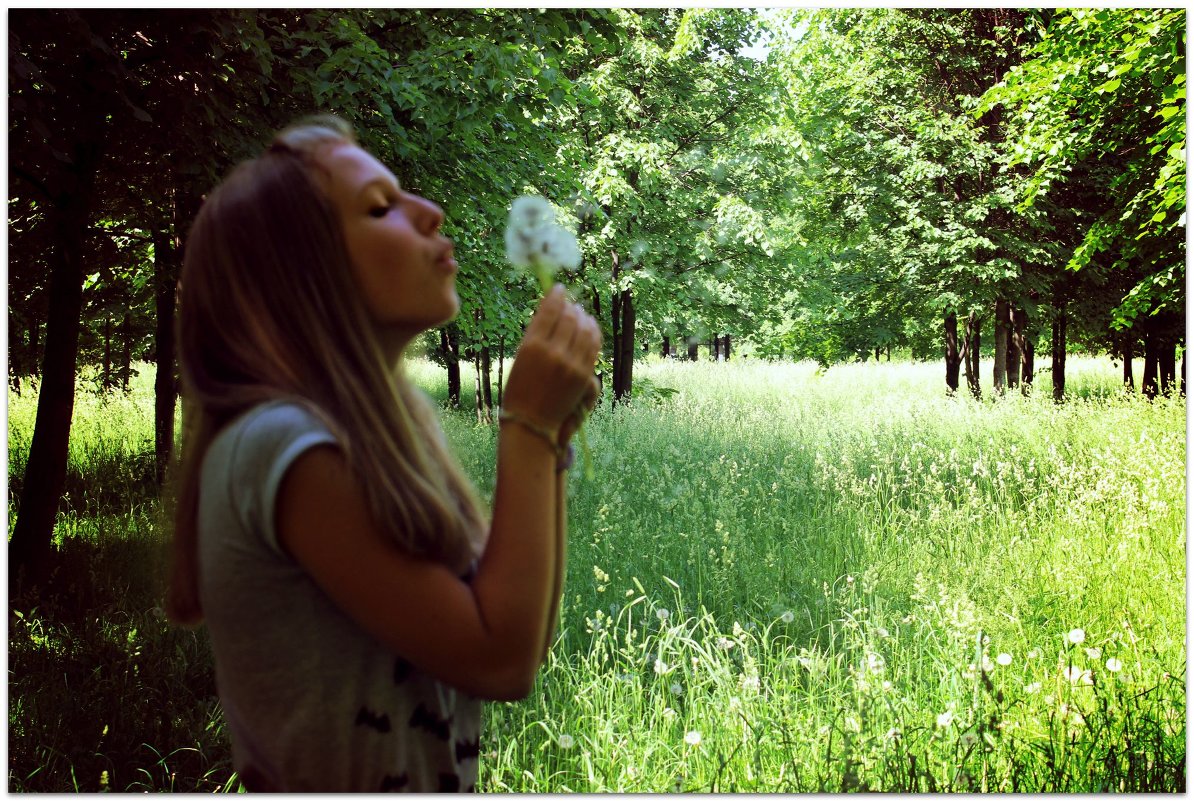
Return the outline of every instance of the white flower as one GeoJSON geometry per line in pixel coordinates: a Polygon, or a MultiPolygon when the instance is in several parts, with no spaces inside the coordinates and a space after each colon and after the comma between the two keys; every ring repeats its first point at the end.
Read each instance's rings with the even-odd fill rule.
{"type": "Polygon", "coordinates": [[[669,666],[662,660],[657,658],[654,663],[654,670],[657,675],[666,675],[670,670],[669,666]]]}
{"type": "Polygon", "coordinates": [[[723,636],[717,639],[716,643],[718,648],[722,650],[729,650],[733,648],[735,642],[723,636]]]}
{"type": "Polygon", "coordinates": [[[881,638],[887,638],[890,636],[889,632],[886,628],[882,627],[877,627],[875,630],[877,635],[881,638]]]}
{"type": "Polygon", "coordinates": [[[780,619],[783,623],[788,624],[792,623],[794,620],[794,614],[790,611],[786,611],[781,615],[780,619]]]}
{"type": "Polygon", "coordinates": [[[671,694],[675,696],[679,696],[683,694],[683,686],[679,683],[673,683],[670,688],[671,694]]]}
{"type": "Polygon", "coordinates": [[[937,726],[944,728],[949,726],[952,722],[954,715],[953,711],[947,711],[940,714],[936,717],[937,726]]]}
{"type": "Polygon", "coordinates": [[[1087,647],[1085,651],[1089,659],[1095,660],[1099,659],[1102,655],[1102,649],[1098,647],[1087,647]]]}
{"type": "Polygon", "coordinates": [[[1025,692],[1028,694],[1034,694],[1040,691],[1042,685],[1038,682],[1034,682],[1029,684],[1025,686],[1025,692]]]}
{"type": "Polygon", "coordinates": [[[741,680],[741,685],[743,689],[758,691],[760,686],[760,681],[758,676],[743,676],[741,680]]]}
{"type": "Polygon", "coordinates": [[[996,659],[997,664],[1001,666],[1007,666],[1011,664],[1012,660],[1012,656],[1007,653],[1000,653],[996,659]]]}
{"type": "Polygon", "coordinates": [[[663,711],[663,715],[666,720],[673,720],[677,714],[675,709],[669,707],[665,707],[663,711]]]}
{"type": "Polygon", "coordinates": [[[544,198],[537,196],[524,196],[513,200],[505,234],[505,241],[508,259],[515,267],[532,268],[550,274],[561,267],[573,269],[579,265],[581,256],[575,237],[567,230],[556,224],[554,210],[544,198]]]}
{"type": "Polygon", "coordinates": [[[1069,681],[1073,683],[1093,684],[1093,677],[1090,670],[1083,670],[1074,666],[1069,666],[1062,671],[1062,675],[1069,681]]]}
{"type": "Polygon", "coordinates": [[[665,608],[661,608],[656,611],[656,615],[659,620],[665,622],[669,619],[670,615],[670,611],[665,608]]]}
{"type": "Polygon", "coordinates": [[[1117,672],[1122,669],[1122,662],[1115,657],[1107,658],[1106,665],[1107,670],[1111,672],[1117,672]]]}
{"type": "Polygon", "coordinates": [[[1028,659],[1035,659],[1040,657],[1040,653],[1039,649],[1034,648],[1029,651],[1026,655],[1028,659]]]}
{"type": "Polygon", "coordinates": [[[702,740],[701,732],[694,730],[687,732],[684,739],[687,744],[691,746],[699,746],[702,740]]]}
{"type": "Polygon", "coordinates": [[[965,748],[971,748],[978,743],[978,735],[972,731],[967,731],[960,739],[961,745],[965,748]]]}
{"type": "Polygon", "coordinates": [[[742,700],[737,696],[733,696],[729,699],[728,706],[729,710],[732,712],[740,710],[742,706],[742,700]]]}
{"type": "Polygon", "coordinates": [[[575,746],[575,740],[571,735],[565,734],[561,734],[558,739],[558,744],[561,749],[568,750],[575,746]]]}
{"type": "Polygon", "coordinates": [[[885,666],[885,660],[881,655],[870,652],[866,652],[867,669],[874,674],[882,672],[885,666]]]}
{"type": "Polygon", "coordinates": [[[1085,640],[1085,633],[1083,629],[1079,628],[1075,628],[1069,632],[1067,638],[1070,643],[1077,645],[1083,643],[1085,640]]]}

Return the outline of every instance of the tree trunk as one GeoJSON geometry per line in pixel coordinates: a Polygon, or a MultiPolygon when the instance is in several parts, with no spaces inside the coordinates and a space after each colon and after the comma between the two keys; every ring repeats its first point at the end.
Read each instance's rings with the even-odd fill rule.
{"type": "MultiPolygon", "coordinates": [[[[957,314],[951,310],[944,319],[945,333],[945,363],[947,394],[952,395],[956,393],[959,385],[959,370],[962,360],[959,350],[957,322],[957,314]]],[[[879,362],[879,349],[876,347],[876,361],[879,362]]]]}
{"type": "Polygon", "coordinates": [[[112,377],[111,348],[111,317],[110,313],[105,312],[103,331],[104,346],[103,351],[102,378],[102,387],[105,392],[111,389],[113,385],[112,377]]]}
{"type": "Polygon", "coordinates": [[[1134,390],[1134,373],[1133,369],[1134,347],[1135,333],[1130,329],[1124,332],[1122,342],[1123,376],[1123,383],[1126,390],[1134,390]]]}
{"type": "Polygon", "coordinates": [[[615,360],[613,369],[614,375],[614,403],[629,401],[632,391],[634,350],[635,311],[631,291],[628,287],[616,295],[614,305],[618,312],[619,321],[617,347],[614,354],[615,360]]]}
{"type": "Polygon", "coordinates": [[[1066,359],[1068,319],[1065,298],[1058,292],[1054,297],[1054,307],[1055,311],[1053,323],[1051,344],[1052,358],[1051,371],[1053,383],[1053,400],[1059,403],[1064,400],[1066,380],[1065,369],[1066,359]]]}
{"type": "Polygon", "coordinates": [[[75,192],[67,195],[46,211],[54,217],[55,247],[52,253],[45,352],[35,426],[23,480],[18,511],[9,546],[9,576],[10,596],[23,570],[35,580],[45,575],[52,553],[53,529],[66,478],[70,429],[72,422],[83,296],[83,251],[88,229],[96,166],[99,158],[98,148],[80,148],[76,152],[77,187],[75,192]]]}
{"type": "Polygon", "coordinates": [[[1022,318],[1015,308],[1009,304],[1007,308],[1008,322],[1007,372],[1007,383],[1009,390],[1016,387],[1020,384],[1021,364],[1021,355],[1023,343],[1023,322],[1022,318]]]}
{"type": "Polygon", "coordinates": [[[972,311],[968,317],[965,333],[964,346],[965,354],[963,360],[968,387],[975,398],[981,400],[981,384],[979,367],[980,363],[981,325],[977,316],[972,311]]]}
{"type": "Polygon", "coordinates": [[[1176,392],[1176,347],[1174,342],[1171,338],[1164,336],[1157,336],[1157,358],[1160,383],[1160,391],[1163,396],[1176,392]]]}
{"type": "Polygon", "coordinates": [[[661,355],[663,358],[667,358],[671,356],[671,345],[670,338],[666,336],[662,337],[661,355]]]}
{"type": "Polygon", "coordinates": [[[687,340],[687,354],[688,360],[694,362],[698,360],[698,350],[699,344],[695,338],[689,337],[687,340]]]}
{"type": "Polygon", "coordinates": [[[1006,384],[1007,361],[1009,346],[1008,304],[1004,299],[998,298],[995,305],[995,328],[993,382],[996,395],[1002,395],[1005,390],[1006,384]]]}
{"type": "Polygon", "coordinates": [[[444,360],[448,375],[448,403],[451,408],[458,410],[461,406],[461,381],[459,343],[459,333],[454,323],[441,328],[441,354],[444,360]]]}
{"type": "Polygon", "coordinates": [[[731,355],[731,337],[729,334],[725,334],[723,338],[723,354],[725,361],[729,362],[731,355]]]}
{"type": "Polygon", "coordinates": [[[497,404],[498,408],[501,408],[503,397],[503,389],[504,359],[505,355],[504,344],[504,336],[499,337],[498,349],[497,404]]]}
{"type": "Polygon", "coordinates": [[[493,405],[491,370],[491,357],[488,345],[481,347],[480,356],[480,361],[482,376],[482,389],[486,420],[491,422],[493,405]]]}
{"type": "Polygon", "coordinates": [[[473,359],[474,373],[474,385],[475,391],[474,395],[475,403],[475,410],[478,424],[489,421],[483,419],[483,405],[481,375],[481,370],[479,354],[475,354],[473,359]]]}
{"type": "Polygon", "coordinates": [[[1022,394],[1028,395],[1031,390],[1034,356],[1027,331],[1028,323],[1027,313],[1021,308],[1013,308],[1010,312],[1012,324],[1012,340],[1015,350],[1015,358],[1009,366],[1009,376],[1015,374],[1021,387],[1022,394]]]}
{"type": "Polygon", "coordinates": [[[712,359],[714,362],[721,361],[721,340],[720,336],[715,334],[712,341],[712,359]]]}
{"type": "Polygon", "coordinates": [[[180,233],[182,226],[172,194],[167,199],[170,209],[171,218],[163,223],[160,230],[154,232],[154,278],[156,321],[154,336],[156,359],[155,392],[155,476],[159,486],[164,483],[174,446],[175,418],[177,394],[175,329],[176,291],[181,253],[180,233]]]}
{"type": "Polygon", "coordinates": [[[1146,327],[1144,337],[1144,370],[1141,385],[1143,395],[1151,400],[1157,396],[1159,390],[1158,383],[1158,345],[1157,338],[1150,327],[1146,327]]]}

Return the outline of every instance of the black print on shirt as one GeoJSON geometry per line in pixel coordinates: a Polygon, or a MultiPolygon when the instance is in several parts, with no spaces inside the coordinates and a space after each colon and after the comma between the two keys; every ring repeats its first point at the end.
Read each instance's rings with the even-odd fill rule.
{"type": "Polygon", "coordinates": [[[441,740],[448,740],[450,735],[450,727],[451,718],[444,720],[437,717],[428,710],[424,704],[420,704],[413,713],[408,725],[414,729],[423,729],[432,734],[441,740]]]}
{"type": "Polygon", "coordinates": [[[411,664],[400,657],[396,659],[394,670],[393,679],[395,684],[400,684],[406,681],[409,677],[413,669],[411,664]]]}
{"type": "Polygon", "coordinates": [[[460,778],[454,774],[441,773],[439,776],[440,783],[439,788],[439,792],[458,792],[460,788],[460,778]]]}
{"type": "Polygon", "coordinates": [[[388,733],[392,730],[389,715],[384,713],[380,714],[376,714],[362,706],[359,711],[355,723],[359,726],[367,726],[381,733],[388,733]]]}
{"type": "Polygon", "coordinates": [[[455,754],[457,762],[469,759],[476,759],[479,755],[479,738],[470,742],[469,741],[457,742],[455,745],[455,754]]]}
{"type": "Polygon", "coordinates": [[[399,776],[386,775],[383,779],[380,788],[380,792],[389,792],[401,790],[409,783],[409,777],[407,773],[404,773],[399,776]]]}

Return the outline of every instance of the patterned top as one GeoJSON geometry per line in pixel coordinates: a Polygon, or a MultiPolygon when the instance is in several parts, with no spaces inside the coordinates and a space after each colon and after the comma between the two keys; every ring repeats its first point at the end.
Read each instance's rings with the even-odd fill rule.
{"type": "Polygon", "coordinates": [[[275,496],[287,468],[308,448],[336,441],[316,417],[298,403],[277,401],[257,406],[228,425],[213,441],[202,467],[199,518],[200,591],[215,658],[218,692],[232,739],[234,765],[248,789],[290,791],[473,791],[476,783],[481,702],[418,671],[351,621],[279,545],[274,526],[275,496]]]}

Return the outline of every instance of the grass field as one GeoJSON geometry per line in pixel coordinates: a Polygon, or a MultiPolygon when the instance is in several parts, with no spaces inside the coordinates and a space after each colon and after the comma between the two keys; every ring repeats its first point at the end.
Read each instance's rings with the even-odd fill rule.
{"type": "MultiPolygon", "coordinates": [[[[559,636],[530,698],[517,704],[489,704],[482,744],[482,791],[1181,791],[1186,785],[1185,598],[1185,400],[1125,396],[1109,359],[1070,359],[1067,404],[1053,404],[1046,373],[1034,397],[946,398],[939,364],[869,363],[818,371],[809,364],[647,362],[635,375],[670,390],[590,419],[596,478],[571,477],[569,566],[559,636]]],[[[152,480],[152,378],[147,369],[129,396],[80,396],[73,433],[69,502],[59,524],[67,579],[77,590],[69,600],[14,599],[9,617],[10,790],[236,790],[203,634],[169,628],[157,607],[163,549],[152,480]]],[[[445,427],[468,471],[486,491],[492,485],[495,432],[462,413],[445,415],[445,427]]],[[[9,398],[10,481],[18,483],[35,411],[29,391],[9,398]]],[[[447,393],[442,369],[414,361],[411,376],[438,399],[447,393]]]]}

